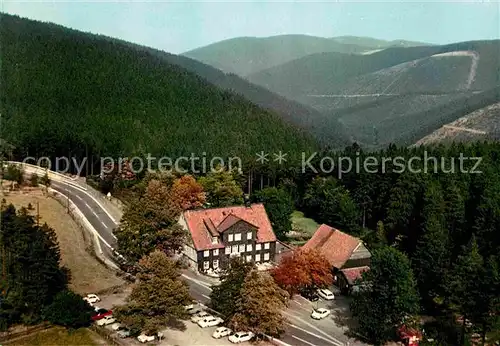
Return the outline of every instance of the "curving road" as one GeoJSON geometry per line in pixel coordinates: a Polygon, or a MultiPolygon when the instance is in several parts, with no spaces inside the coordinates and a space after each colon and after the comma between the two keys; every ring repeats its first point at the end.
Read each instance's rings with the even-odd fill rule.
{"type": "Polygon", "coordinates": [[[115,222],[99,203],[89,194],[75,186],[58,181],[51,181],[51,188],[59,192],[64,195],[76,205],[84,215],[96,231],[100,242],[103,253],[107,258],[113,261],[112,250],[117,247],[117,243],[116,238],[113,233],[113,230],[118,226],[115,222]]]}

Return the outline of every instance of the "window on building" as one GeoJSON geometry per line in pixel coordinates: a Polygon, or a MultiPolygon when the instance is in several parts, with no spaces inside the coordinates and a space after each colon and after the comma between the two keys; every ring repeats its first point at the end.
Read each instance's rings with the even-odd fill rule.
{"type": "Polygon", "coordinates": [[[239,251],[240,253],[245,252],[245,246],[246,245],[242,244],[240,245],[239,246],[239,251]]]}
{"type": "Polygon", "coordinates": [[[269,259],[269,253],[265,253],[264,256],[264,261],[268,261],[269,259]]]}
{"type": "Polygon", "coordinates": [[[252,250],[252,244],[247,244],[246,249],[247,252],[251,252],[252,250]]]}
{"type": "Polygon", "coordinates": [[[231,247],[229,246],[227,247],[225,247],[225,254],[227,255],[231,254],[231,247]]]}
{"type": "Polygon", "coordinates": [[[205,250],[204,253],[204,257],[208,257],[209,255],[209,250],[205,250]]]}
{"type": "Polygon", "coordinates": [[[256,254],[255,258],[255,262],[257,263],[261,261],[261,254],[256,254]]]}
{"type": "Polygon", "coordinates": [[[219,267],[219,261],[218,260],[214,260],[213,263],[213,268],[216,269],[219,267]]]}
{"type": "Polygon", "coordinates": [[[229,234],[228,237],[228,241],[231,242],[233,241],[233,234],[229,234]]]}
{"type": "Polygon", "coordinates": [[[251,240],[252,238],[252,232],[248,232],[247,235],[247,240],[251,240]]]}
{"type": "Polygon", "coordinates": [[[209,269],[209,263],[210,262],[206,261],[204,263],[204,268],[205,270],[209,269]]]}
{"type": "Polygon", "coordinates": [[[218,238],[216,237],[212,237],[212,244],[217,244],[218,242],[218,238]]]}
{"type": "Polygon", "coordinates": [[[234,253],[238,253],[238,245],[233,245],[232,247],[232,251],[230,252],[234,253]]]}
{"type": "Polygon", "coordinates": [[[246,257],[246,261],[249,262],[253,261],[252,260],[252,256],[251,255],[247,255],[246,257]]]}
{"type": "Polygon", "coordinates": [[[261,244],[256,244],[256,251],[260,251],[261,249],[261,244]]]}
{"type": "Polygon", "coordinates": [[[269,249],[270,247],[270,243],[265,243],[264,245],[264,249],[269,249]]]}
{"type": "Polygon", "coordinates": [[[219,250],[218,249],[214,249],[213,252],[213,256],[218,256],[219,254],[219,250]]]}
{"type": "Polygon", "coordinates": [[[241,241],[241,233],[237,233],[233,236],[235,236],[235,241],[241,241]]]}

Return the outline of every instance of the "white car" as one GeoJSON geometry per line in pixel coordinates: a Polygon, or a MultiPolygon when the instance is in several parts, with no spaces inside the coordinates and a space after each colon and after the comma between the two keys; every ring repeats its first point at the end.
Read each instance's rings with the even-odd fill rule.
{"type": "Polygon", "coordinates": [[[155,336],[151,336],[143,334],[142,334],[137,337],[137,340],[142,343],[151,342],[155,340],[155,336]]]}
{"type": "Polygon", "coordinates": [[[100,299],[97,295],[93,294],[88,294],[87,296],[83,298],[86,301],[90,304],[92,305],[93,304],[100,301],[100,299]]]}
{"type": "Polygon", "coordinates": [[[228,336],[232,334],[232,330],[226,327],[218,327],[214,332],[212,335],[213,338],[218,339],[223,337],[228,336]]]}
{"type": "Polygon", "coordinates": [[[211,316],[206,318],[205,318],[197,322],[199,326],[203,328],[216,326],[224,322],[222,318],[211,316]]]}
{"type": "Polygon", "coordinates": [[[254,333],[250,332],[238,332],[232,335],[228,338],[230,342],[235,343],[240,343],[242,342],[249,341],[255,336],[254,333]]]}
{"type": "Polygon", "coordinates": [[[329,309],[321,308],[317,308],[319,309],[314,309],[311,315],[311,318],[319,320],[324,318],[330,315],[331,311],[329,309]]]}
{"type": "Polygon", "coordinates": [[[114,331],[117,331],[122,329],[125,327],[120,323],[115,323],[111,325],[111,329],[114,331]]]}
{"type": "Polygon", "coordinates": [[[198,313],[191,317],[191,321],[194,323],[196,323],[200,320],[204,319],[208,317],[210,317],[212,316],[205,311],[202,311],[198,313]]]}
{"type": "Polygon", "coordinates": [[[317,292],[320,297],[326,300],[332,300],[334,299],[334,295],[330,290],[326,289],[319,289],[318,292],[317,292]]]}
{"type": "Polygon", "coordinates": [[[116,320],[112,315],[108,315],[101,319],[97,320],[97,322],[96,322],[98,326],[103,326],[115,323],[116,321],[116,320]]]}
{"type": "Polygon", "coordinates": [[[192,315],[195,314],[196,314],[202,311],[202,308],[199,306],[192,304],[185,306],[185,311],[192,315]]]}

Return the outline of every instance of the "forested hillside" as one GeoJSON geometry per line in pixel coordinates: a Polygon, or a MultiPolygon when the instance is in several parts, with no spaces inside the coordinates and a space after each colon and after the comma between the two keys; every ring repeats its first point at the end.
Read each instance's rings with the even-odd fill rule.
{"type": "Polygon", "coordinates": [[[241,95],[253,103],[261,107],[281,115],[284,120],[290,123],[297,125],[313,135],[320,144],[332,148],[342,148],[352,143],[349,138],[346,130],[342,124],[335,118],[321,112],[313,108],[289,99],[272,92],[265,88],[251,83],[235,74],[229,73],[225,73],[213,67],[181,55],[170,54],[162,51],[114,39],[109,39],[114,42],[120,42],[140,51],[149,53],[169,63],[180,66],[205,79],[211,83],[225,90],[241,95]]]}
{"type": "Polygon", "coordinates": [[[254,158],[255,152],[284,150],[291,153],[315,149],[315,141],[299,129],[284,122],[280,116],[258,107],[240,96],[221,90],[185,69],[167,62],[151,53],[134,49],[127,45],[98,36],[84,33],[51,24],[42,23],[2,14],[0,18],[1,66],[2,90],[1,97],[2,131],[3,139],[15,146],[15,156],[84,156],[88,151],[88,156],[122,156],[154,154],[174,157],[205,152],[209,155],[235,155],[254,158]]]}

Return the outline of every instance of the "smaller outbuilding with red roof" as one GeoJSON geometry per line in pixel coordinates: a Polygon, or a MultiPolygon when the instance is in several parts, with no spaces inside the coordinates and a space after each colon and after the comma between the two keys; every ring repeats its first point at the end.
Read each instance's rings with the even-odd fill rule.
{"type": "Polygon", "coordinates": [[[363,272],[369,270],[371,254],[360,239],[344,233],[339,230],[324,224],[322,224],[315,232],[312,237],[303,247],[303,249],[314,249],[319,250],[332,266],[332,270],[336,278],[336,283],[342,291],[346,292],[351,290],[357,279],[361,278],[363,272]]]}
{"type": "Polygon", "coordinates": [[[179,224],[190,233],[189,241],[184,248],[184,256],[188,259],[189,263],[201,272],[216,271],[224,268],[231,256],[241,256],[247,261],[253,261],[257,263],[274,262],[276,250],[276,238],[263,204],[258,203],[241,206],[192,210],[184,211],[179,220],[179,224]]]}

